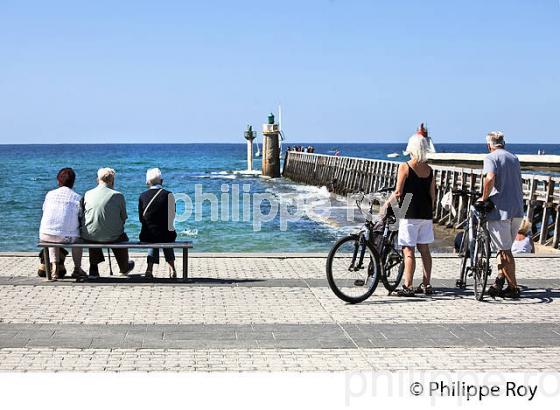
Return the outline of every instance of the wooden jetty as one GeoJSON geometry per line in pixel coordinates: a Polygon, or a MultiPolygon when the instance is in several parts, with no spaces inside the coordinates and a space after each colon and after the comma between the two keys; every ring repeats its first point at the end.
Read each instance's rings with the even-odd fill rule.
{"type": "MultiPolygon", "coordinates": [[[[391,161],[327,155],[288,151],[284,161],[283,176],[297,182],[318,186],[326,186],[335,193],[343,195],[362,190],[369,193],[384,187],[395,185],[399,162],[391,161]]],[[[522,177],[526,215],[533,223],[533,234],[535,242],[555,248],[559,248],[560,230],[560,177],[556,177],[524,173],[522,177]]],[[[471,168],[461,168],[450,166],[433,165],[437,191],[437,201],[434,217],[435,222],[450,228],[461,228],[467,209],[471,205],[469,198],[458,196],[454,196],[454,205],[457,212],[454,216],[440,205],[443,195],[453,189],[475,190],[481,193],[482,173],[481,169],[471,168]]]]}

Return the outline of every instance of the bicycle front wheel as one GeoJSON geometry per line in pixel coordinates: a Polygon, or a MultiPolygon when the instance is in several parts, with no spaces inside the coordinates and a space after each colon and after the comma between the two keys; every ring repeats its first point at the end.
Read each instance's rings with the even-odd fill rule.
{"type": "Polygon", "coordinates": [[[476,300],[482,301],[486,290],[487,280],[490,273],[490,240],[489,235],[486,229],[480,229],[476,239],[475,252],[473,263],[474,291],[476,300]]]}
{"type": "Polygon", "coordinates": [[[359,303],[367,299],[375,290],[379,281],[380,273],[380,265],[378,256],[374,249],[370,247],[361,235],[351,235],[341,239],[335,243],[328,256],[326,268],[327,278],[329,286],[336,296],[342,300],[349,303],[359,303]]]}

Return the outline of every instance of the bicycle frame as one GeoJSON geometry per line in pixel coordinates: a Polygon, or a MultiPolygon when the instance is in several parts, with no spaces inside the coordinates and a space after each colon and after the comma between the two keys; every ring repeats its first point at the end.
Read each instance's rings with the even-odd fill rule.
{"type": "Polygon", "coordinates": [[[467,277],[473,275],[473,270],[475,263],[475,259],[479,251],[479,242],[477,239],[487,222],[486,218],[486,214],[477,210],[475,206],[471,205],[468,210],[467,217],[460,225],[464,225],[464,234],[460,246],[460,252],[465,252],[460,256],[466,257],[466,253],[468,252],[468,264],[464,266],[459,280],[457,286],[461,287],[466,285],[467,277]]]}
{"type": "MultiPolygon", "coordinates": [[[[357,234],[359,236],[359,240],[355,245],[349,271],[355,271],[363,268],[363,262],[366,250],[366,243],[370,241],[372,237],[372,233],[374,226],[372,219],[373,201],[368,212],[364,211],[361,205],[366,197],[365,192],[360,192],[360,198],[356,200],[356,205],[365,218],[365,222],[362,226],[357,234]]],[[[384,255],[389,254],[385,252],[388,237],[391,232],[390,228],[391,222],[385,221],[383,233],[383,247],[380,256],[384,259],[384,255]]],[[[383,197],[383,192],[378,192],[373,195],[377,195],[376,199],[380,200],[387,199],[383,197]]],[[[396,251],[392,245],[392,251],[396,251]]]]}
{"type": "Polygon", "coordinates": [[[481,219],[481,215],[472,205],[471,207],[470,214],[468,238],[468,242],[470,253],[469,257],[471,265],[472,266],[474,262],[474,256],[478,250],[478,244],[476,238],[480,232],[481,226],[484,221],[481,219]],[[473,228],[476,227],[476,229],[473,228]]]}
{"type": "MultiPolygon", "coordinates": [[[[356,268],[362,268],[363,260],[366,249],[366,243],[370,242],[378,251],[382,268],[384,270],[390,271],[394,267],[399,265],[403,260],[402,252],[395,246],[394,239],[398,233],[390,228],[396,221],[395,216],[383,217],[383,228],[380,239],[381,243],[372,243],[374,237],[373,233],[374,227],[373,221],[367,220],[359,232],[360,238],[355,247],[360,248],[359,261],[356,268]]],[[[355,253],[355,258],[358,257],[356,248],[355,253]]]]}
{"type": "Polygon", "coordinates": [[[363,268],[363,261],[365,256],[367,239],[366,236],[368,232],[365,224],[360,231],[359,236],[359,241],[355,243],[353,257],[352,256],[351,266],[349,267],[349,271],[355,271],[359,270],[363,268]],[[358,256],[358,249],[359,251],[359,258],[357,266],[355,263],[358,256]]]}
{"type": "Polygon", "coordinates": [[[387,193],[395,188],[384,188],[374,193],[366,195],[361,191],[355,204],[365,217],[365,221],[358,231],[339,239],[328,254],[327,261],[327,279],[330,287],[337,297],[348,303],[360,303],[369,297],[376,289],[381,278],[385,288],[390,292],[394,291],[400,282],[404,269],[402,265],[402,254],[396,249],[394,239],[397,234],[393,227],[396,217],[390,213],[379,219],[373,212],[377,199],[381,205],[386,202],[387,193]],[[368,213],[362,209],[362,203],[368,195],[373,195],[368,213]],[[333,268],[333,262],[340,256],[342,263],[333,268]],[[398,266],[397,272],[393,273],[394,266],[398,266]],[[347,244],[351,246],[345,249],[341,247],[347,244]],[[345,278],[339,283],[338,278],[345,278]]]}

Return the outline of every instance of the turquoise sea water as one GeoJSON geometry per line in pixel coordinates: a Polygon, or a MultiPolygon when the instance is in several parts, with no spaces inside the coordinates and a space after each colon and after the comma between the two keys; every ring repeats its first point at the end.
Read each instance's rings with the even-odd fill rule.
{"type": "MultiPolygon", "coordinates": [[[[3,187],[0,191],[0,215],[3,234],[0,238],[0,251],[18,251],[35,250],[44,193],[56,187],[56,173],[60,168],[70,166],[77,172],[76,191],[81,194],[95,186],[96,172],[99,167],[113,167],[117,172],[116,189],[125,194],[129,216],[125,229],[132,240],[137,240],[139,229],[137,206],[138,195],[145,189],[145,171],[152,166],[162,168],[166,187],[174,192],[187,194],[194,199],[195,187],[198,183],[204,193],[215,193],[221,201],[221,194],[231,192],[232,184],[238,184],[241,192],[244,184],[249,194],[267,193],[278,199],[280,204],[286,203],[289,211],[294,213],[296,201],[304,201],[306,207],[320,209],[319,216],[312,218],[305,215],[294,222],[289,222],[287,231],[280,231],[280,217],[263,223],[260,231],[254,232],[252,219],[243,222],[243,209],[241,205],[239,221],[225,220],[212,221],[210,202],[203,203],[200,221],[195,221],[194,214],[188,220],[175,224],[180,240],[194,240],[196,251],[263,252],[294,252],[327,251],[335,239],[357,225],[345,221],[344,203],[331,203],[325,189],[304,186],[285,180],[266,180],[253,175],[234,172],[246,169],[246,144],[129,145],[0,145],[0,173],[3,187]],[[334,212],[328,217],[324,214],[331,208],[334,212]]],[[[314,144],[318,153],[331,153],[338,149],[342,155],[384,159],[388,153],[401,152],[405,144],[314,144]]],[[[536,153],[537,149],[544,149],[551,154],[560,154],[560,145],[510,145],[510,149],[516,153],[536,153]]],[[[438,144],[438,152],[484,152],[485,145],[460,145],[438,144]]],[[[271,204],[265,201],[259,207],[265,215],[270,210],[271,204]]],[[[255,160],[255,168],[260,169],[260,160],[255,160]]]]}

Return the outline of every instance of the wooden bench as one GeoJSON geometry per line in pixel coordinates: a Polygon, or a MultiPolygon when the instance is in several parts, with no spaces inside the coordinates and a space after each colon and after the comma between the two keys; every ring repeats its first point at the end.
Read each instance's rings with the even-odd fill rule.
{"type": "Polygon", "coordinates": [[[38,247],[45,249],[44,258],[45,263],[46,277],[51,281],[51,273],[50,258],[48,250],[50,248],[90,248],[103,249],[105,248],[132,249],[167,248],[183,250],[183,260],[182,279],[185,283],[188,278],[188,250],[192,248],[193,246],[192,242],[188,241],[167,243],[156,243],[134,242],[107,243],[71,243],[73,244],[63,243],[39,242],[38,247]]]}

